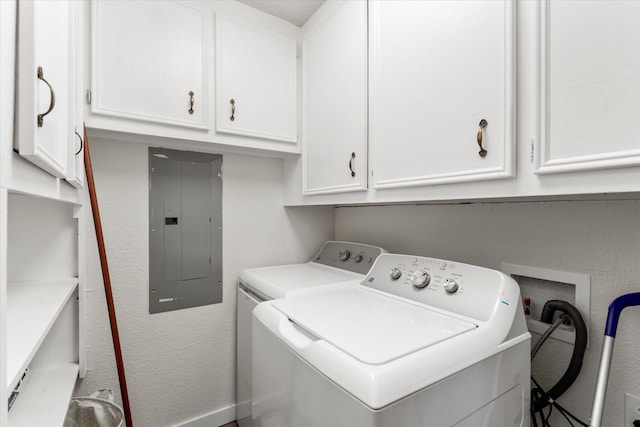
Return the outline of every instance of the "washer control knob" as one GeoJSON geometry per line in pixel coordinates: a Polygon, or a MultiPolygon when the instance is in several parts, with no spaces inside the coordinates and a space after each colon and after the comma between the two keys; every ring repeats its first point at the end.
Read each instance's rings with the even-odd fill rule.
{"type": "Polygon", "coordinates": [[[350,258],[350,254],[351,255],[349,251],[345,249],[340,251],[338,256],[341,261],[346,261],[350,258]]]}
{"type": "Polygon", "coordinates": [[[459,287],[458,283],[455,280],[451,279],[446,279],[444,285],[445,291],[450,294],[452,294],[458,291],[459,287]]]}
{"type": "Polygon", "coordinates": [[[363,259],[363,256],[361,254],[357,254],[356,256],[355,254],[354,260],[356,263],[360,263],[363,259]]]}
{"type": "Polygon", "coordinates": [[[414,272],[411,278],[411,282],[413,286],[419,289],[425,288],[429,283],[431,279],[431,276],[425,271],[424,270],[420,271],[414,272]]]}
{"type": "Polygon", "coordinates": [[[402,272],[399,268],[395,267],[391,269],[389,274],[392,280],[396,280],[400,278],[402,276],[402,272]]]}

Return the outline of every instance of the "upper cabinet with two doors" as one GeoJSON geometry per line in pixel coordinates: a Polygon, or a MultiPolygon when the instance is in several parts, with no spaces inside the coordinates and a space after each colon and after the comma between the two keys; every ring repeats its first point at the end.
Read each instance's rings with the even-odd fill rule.
{"type": "Polygon", "coordinates": [[[236,2],[138,1],[93,1],[91,5],[92,48],[90,104],[88,123],[93,130],[104,130],[132,135],[159,136],[186,141],[198,141],[287,152],[298,152],[297,83],[297,40],[299,28],[236,2]]]}
{"type": "Polygon", "coordinates": [[[287,177],[302,176],[301,184],[292,179],[287,182],[286,204],[342,204],[522,197],[640,191],[640,19],[640,3],[620,1],[517,1],[431,2],[369,0],[356,14],[350,1],[324,5],[303,29],[303,64],[313,64],[303,68],[303,162],[286,161],[287,177]],[[363,15],[368,15],[368,38],[362,37],[363,15]],[[348,167],[355,163],[359,169],[353,177],[348,167]],[[363,81],[367,81],[367,92],[362,94],[363,81]]]}
{"type": "Polygon", "coordinates": [[[303,41],[303,194],[316,194],[390,188],[493,179],[511,177],[514,173],[514,116],[515,22],[512,2],[435,2],[391,1],[347,2],[324,5],[305,26],[303,41]]]}

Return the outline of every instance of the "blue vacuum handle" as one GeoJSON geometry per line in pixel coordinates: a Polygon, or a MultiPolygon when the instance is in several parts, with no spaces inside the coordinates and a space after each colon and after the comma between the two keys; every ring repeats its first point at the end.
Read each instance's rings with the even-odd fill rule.
{"type": "Polygon", "coordinates": [[[606,392],[616,332],[618,323],[622,310],[627,307],[640,305],[640,293],[631,293],[616,298],[609,306],[604,338],[594,397],[590,425],[592,427],[600,427],[602,422],[606,392]]]}
{"type": "Polygon", "coordinates": [[[640,292],[623,295],[617,298],[609,305],[607,320],[605,330],[605,335],[614,338],[616,334],[619,318],[623,309],[627,307],[640,305],[640,292]]]}

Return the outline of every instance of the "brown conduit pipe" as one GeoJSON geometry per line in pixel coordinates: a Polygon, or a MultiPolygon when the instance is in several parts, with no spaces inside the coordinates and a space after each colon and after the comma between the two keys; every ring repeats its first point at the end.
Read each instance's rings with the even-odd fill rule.
{"type": "Polygon", "coordinates": [[[112,337],[116,360],[119,382],[124,409],[125,420],[127,427],[133,427],[131,415],[123,361],[118,330],[109,272],[107,258],[98,205],[89,150],[86,126],[84,126],[84,157],[85,169],[93,217],[102,272],[112,337]]]}

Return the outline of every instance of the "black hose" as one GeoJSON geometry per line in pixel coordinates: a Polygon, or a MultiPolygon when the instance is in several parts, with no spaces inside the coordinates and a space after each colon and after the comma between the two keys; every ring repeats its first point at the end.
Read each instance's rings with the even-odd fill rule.
{"type": "Polygon", "coordinates": [[[573,353],[568,367],[564,374],[557,383],[546,392],[548,399],[538,399],[532,403],[534,412],[537,412],[551,404],[550,399],[554,401],[567,391],[577,378],[581,370],[587,343],[587,329],[583,319],[578,310],[568,302],[560,300],[550,300],[545,303],[540,321],[551,324],[556,311],[560,311],[566,313],[573,323],[575,330],[575,339],[573,353]]]}

